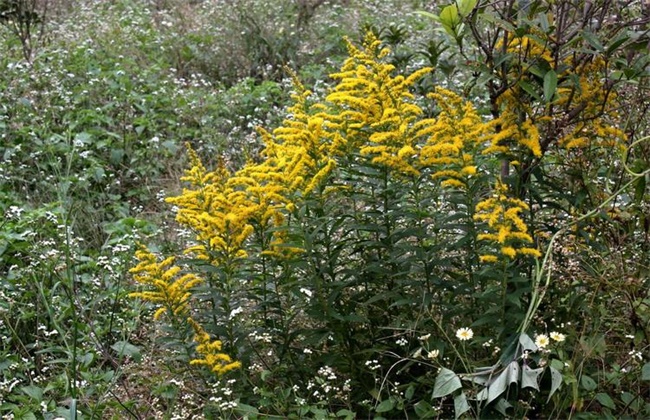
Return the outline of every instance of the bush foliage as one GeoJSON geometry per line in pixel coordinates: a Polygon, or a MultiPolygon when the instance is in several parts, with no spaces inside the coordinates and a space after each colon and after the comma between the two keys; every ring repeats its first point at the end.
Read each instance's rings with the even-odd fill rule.
{"type": "Polygon", "coordinates": [[[315,418],[546,417],[609,418],[650,416],[650,302],[647,266],[649,242],[647,107],[647,15],[634,5],[555,2],[501,3],[465,0],[430,7],[415,1],[398,21],[394,14],[397,3],[245,0],[242,4],[120,1],[109,3],[0,2],[1,45],[0,108],[0,210],[0,294],[0,413],[13,418],[187,418],[315,418]],[[17,6],[32,7],[22,22],[17,6]]]}

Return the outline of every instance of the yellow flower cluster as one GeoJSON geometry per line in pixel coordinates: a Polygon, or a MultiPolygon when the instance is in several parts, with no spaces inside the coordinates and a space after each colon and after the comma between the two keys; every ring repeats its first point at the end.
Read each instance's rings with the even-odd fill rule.
{"type": "Polygon", "coordinates": [[[524,245],[534,242],[528,231],[527,226],[520,215],[529,209],[528,205],[521,200],[507,196],[508,189],[505,184],[498,182],[496,186],[494,196],[480,202],[476,206],[475,220],[487,223],[489,232],[478,235],[477,239],[493,242],[499,250],[497,254],[487,254],[480,257],[481,262],[497,262],[499,259],[498,255],[514,258],[518,255],[528,255],[539,258],[542,254],[536,249],[524,245]]]}
{"type": "Polygon", "coordinates": [[[197,343],[196,352],[203,357],[190,360],[190,365],[200,365],[205,366],[212,372],[220,376],[232,370],[241,368],[241,362],[232,360],[230,356],[221,352],[222,348],[222,342],[218,340],[211,340],[210,335],[195,321],[191,318],[188,318],[187,321],[195,331],[194,340],[197,343]]]}
{"type": "Polygon", "coordinates": [[[616,95],[602,76],[606,64],[602,58],[595,58],[591,61],[581,58],[582,62],[577,62],[574,56],[555,60],[548,45],[541,42],[542,37],[532,34],[519,37],[513,36],[508,43],[507,51],[515,57],[516,63],[512,65],[511,71],[518,81],[498,97],[499,116],[490,123],[495,133],[490,144],[482,153],[500,153],[510,157],[516,146],[522,147],[538,158],[543,154],[541,143],[546,143],[545,148],[553,141],[565,149],[580,148],[595,145],[610,147],[623,144],[626,138],[624,131],[616,127],[614,122],[618,119],[616,95]],[[529,102],[520,98],[527,95],[539,85],[539,73],[532,74],[533,67],[540,73],[544,68],[557,69],[559,82],[553,98],[544,98],[552,102],[552,107],[545,102],[529,102]],[[542,140],[543,135],[553,137],[542,140]],[[527,90],[522,86],[529,86],[527,90]]]}
{"type": "Polygon", "coordinates": [[[438,88],[428,96],[436,101],[441,110],[435,121],[426,120],[421,123],[422,128],[417,133],[421,136],[428,136],[428,140],[422,148],[420,155],[420,165],[432,167],[434,171],[432,175],[434,179],[442,179],[441,186],[465,188],[467,178],[476,174],[477,168],[474,162],[473,153],[489,136],[489,125],[484,123],[472,104],[463,100],[460,96],[446,89],[438,88]]]}
{"type": "Polygon", "coordinates": [[[608,147],[622,146],[627,139],[625,132],[612,123],[619,118],[616,92],[607,87],[601,76],[606,66],[605,61],[599,57],[578,67],[579,70],[573,79],[577,79],[573,88],[565,87],[558,88],[558,106],[572,106],[576,109],[581,109],[580,116],[576,121],[559,140],[559,144],[567,149],[588,147],[592,145],[608,147]]]}
{"type": "Polygon", "coordinates": [[[137,297],[161,306],[154,312],[154,319],[158,319],[165,311],[175,315],[181,315],[188,312],[188,303],[191,296],[191,288],[200,283],[201,279],[190,273],[180,275],[182,269],[174,264],[174,257],[169,257],[158,263],[156,256],[146,249],[139,249],[135,254],[140,263],[130,270],[136,281],[153,289],[129,294],[130,297],[137,297]]]}
{"type": "Polygon", "coordinates": [[[419,175],[417,164],[417,142],[423,135],[422,129],[427,123],[418,120],[423,113],[422,109],[413,102],[414,97],[408,90],[415,82],[432,69],[423,68],[406,77],[400,75],[393,77],[394,66],[379,61],[390,52],[387,48],[381,48],[381,43],[371,32],[366,38],[364,49],[359,49],[349,43],[350,58],[346,60],[340,72],[330,76],[340,82],[325,99],[335,105],[328,113],[322,113],[329,128],[339,132],[344,141],[346,148],[331,151],[337,153],[358,149],[361,155],[370,157],[373,163],[391,168],[399,175],[419,175]]]}

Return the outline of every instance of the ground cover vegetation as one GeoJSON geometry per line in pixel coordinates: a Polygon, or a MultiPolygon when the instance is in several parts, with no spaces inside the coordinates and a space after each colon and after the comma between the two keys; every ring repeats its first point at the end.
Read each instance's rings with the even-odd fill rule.
{"type": "Polygon", "coordinates": [[[642,418],[650,416],[649,177],[648,88],[650,11],[639,1],[340,1],[301,0],[181,1],[0,0],[0,330],[0,415],[4,418],[642,418]]]}

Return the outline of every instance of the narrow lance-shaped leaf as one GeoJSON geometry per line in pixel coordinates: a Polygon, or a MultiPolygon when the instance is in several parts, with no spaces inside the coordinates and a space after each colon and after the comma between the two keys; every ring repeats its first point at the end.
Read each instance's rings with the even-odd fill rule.
{"type": "Polygon", "coordinates": [[[557,75],[554,70],[550,70],[545,73],[544,79],[544,98],[547,104],[551,102],[555,94],[557,87],[558,80],[557,75]]]}

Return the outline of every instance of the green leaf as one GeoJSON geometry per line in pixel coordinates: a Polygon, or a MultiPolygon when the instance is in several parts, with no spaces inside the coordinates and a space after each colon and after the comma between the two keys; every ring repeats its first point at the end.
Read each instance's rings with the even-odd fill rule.
{"type": "Polygon", "coordinates": [[[127,341],[118,341],[111,346],[112,349],[117,352],[118,356],[127,356],[133,359],[134,361],[139,362],[142,360],[140,349],[136,346],[132,344],[127,341]]]}
{"type": "Polygon", "coordinates": [[[552,366],[548,366],[551,373],[551,387],[549,395],[547,402],[551,399],[552,395],[555,393],[562,383],[562,374],[557,369],[552,366]]]}
{"type": "Polygon", "coordinates": [[[452,393],[456,390],[462,387],[460,379],[454,372],[450,370],[442,367],[436,379],[432,396],[432,398],[439,398],[443,397],[452,393]]]}
{"type": "Polygon", "coordinates": [[[586,29],[582,31],[582,37],[598,52],[603,52],[604,48],[602,44],[598,39],[595,34],[587,29],[586,29]]]}
{"type": "Polygon", "coordinates": [[[338,418],[343,418],[352,420],[353,419],[356,417],[356,413],[346,409],[342,409],[336,412],[337,419],[338,418]]]}
{"type": "Polygon", "coordinates": [[[457,9],[460,16],[465,17],[469,15],[473,10],[478,2],[478,0],[456,0],[457,9]]]}
{"type": "Polygon", "coordinates": [[[456,4],[452,4],[447,6],[443,8],[439,16],[440,22],[446,32],[451,36],[455,38],[457,36],[456,29],[461,22],[461,18],[460,18],[456,4]]]}
{"type": "Polygon", "coordinates": [[[462,392],[455,396],[454,399],[455,418],[457,419],[465,413],[471,409],[467,401],[466,395],[462,392]]]}
{"type": "Polygon", "coordinates": [[[426,400],[422,400],[414,405],[415,415],[416,413],[417,418],[421,419],[430,418],[437,416],[437,411],[433,409],[433,408],[426,400]]]}
{"type": "Polygon", "coordinates": [[[536,100],[541,101],[541,97],[532,84],[524,80],[519,80],[518,84],[523,90],[536,100]]]}
{"type": "Polygon", "coordinates": [[[544,368],[539,368],[533,369],[526,365],[524,365],[522,371],[522,388],[532,388],[538,391],[540,391],[539,385],[540,377],[544,370],[544,368]]]}
{"type": "Polygon", "coordinates": [[[650,381],[650,362],[649,362],[645,364],[644,365],[642,368],[641,380],[646,381],[650,381]]]}
{"type": "Polygon", "coordinates": [[[610,396],[606,393],[599,393],[595,395],[595,399],[603,406],[611,409],[615,409],[616,407],[615,403],[610,396]]]}
{"type": "Polygon", "coordinates": [[[522,351],[536,352],[538,350],[538,346],[535,343],[527,334],[523,333],[522,333],[519,338],[519,344],[521,345],[522,351]]]}
{"type": "Polygon", "coordinates": [[[423,11],[416,11],[416,14],[429,18],[437,22],[440,22],[440,17],[437,15],[429,12],[423,11]]]}
{"type": "Polygon", "coordinates": [[[444,7],[442,10],[439,17],[442,24],[453,28],[460,24],[461,20],[458,11],[457,6],[454,4],[444,7]]]}
{"type": "Polygon", "coordinates": [[[258,409],[252,406],[242,403],[238,403],[236,409],[235,407],[235,412],[245,417],[251,416],[253,418],[257,416],[259,412],[258,409]]]}
{"type": "Polygon", "coordinates": [[[583,375],[580,380],[580,383],[583,389],[587,391],[592,391],[596,389],[597,388],[597,384],[592,378],[587,375],[583,375]]]}
{"type": "Polygon", "coordinates": [[[505,398],[500,398],[495,405],[495,409],[504,416],[504,418],[510,417],[508,410],[509,409],[513,407],[505,398]]]}
{"type": "Polygon", "coordinates": [[[395,404],[395,400],[392,397],[387,400],[382,401],[377,407],[375,411],[378,413],[382,413],[390,411],[394,408],[395,404]]]}
{"type": "Polygon", "coordinates": [[[545,73],[544,79],[544,98],[547,104],[551,102],[555,94],[557,87],[558,80],[557,75],[554,70],[550,70],[545,73]]]}
{"type": "Polygon", "coordinates": [[[40,403],[43,399],[43,389],[39,387],[33,385],[29,385],[21,388],[22,393],[23,392],[31,398],[40,403]]]}
{"type": "Polygon", "coordinates": [[[415,385],[411,384],[407,389],[405,392],[404,397],[406,400],[410,400],[413,396],[415,392],[415,385]]]}
{"type": "Polygon", "coordinates": [[[488,404],[500,397],[507,389],[511,383],[517,383],[519,379],[520,368],[517,361],[512,361],[499,375],[493,383],[488,386],[487,403],[488,404]]]}

